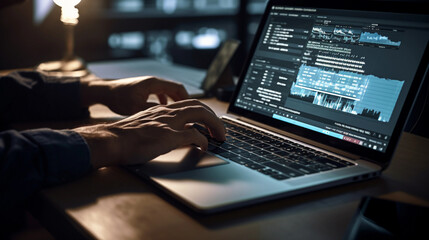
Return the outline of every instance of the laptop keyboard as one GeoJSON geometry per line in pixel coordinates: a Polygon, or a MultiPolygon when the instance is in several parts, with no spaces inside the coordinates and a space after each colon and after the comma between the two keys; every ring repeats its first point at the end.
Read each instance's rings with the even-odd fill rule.
{"type": "MultiPolygon", "coordinates": [[[[356,165],[352,163],[302,145],[265,133],[253,128],[243,126],[229,120],[223,119],[227,131],[225,142],[217,142],[209,137],[209,152],[218,155],[278,180],[282,180],[331,170],[356,165]]],[[[202,132],[207,134],[206,130],[199,128],[202,132]]]]}

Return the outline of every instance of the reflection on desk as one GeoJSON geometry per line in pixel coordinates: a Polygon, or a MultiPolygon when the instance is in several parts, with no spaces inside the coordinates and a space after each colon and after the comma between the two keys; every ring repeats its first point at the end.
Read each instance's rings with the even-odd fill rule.
{"type": "MultiPolygon", "coordinates": [[[[429,193],[426,187],[429,182],[429,162],[426,158],[429,154],[429,139],[404,132],[390,167],[384,172],[380,178],[273,201],[261,204],[212,215],[198,215],[150,184],[141,180],[119,167],[103,168],[75,182],[62,186],[44,190],[33,199],[31,211],[56,237],[63,239],[86,239],[90,238],[103,239],[243,239],[342,239],[362,197],[367,196],[377,196],[399,191],[406,192],[425,200],[429,200],[429,193]]],[[[105,106],[97,105],[90,108],[92,121],[100,121],[104,119],[116,119],[122,116],[113,115],[105,106]]],[[[218,115],[225,112],[227,105],[214,99],[208,99],[203,101],[213,108],[218,115]]]]}

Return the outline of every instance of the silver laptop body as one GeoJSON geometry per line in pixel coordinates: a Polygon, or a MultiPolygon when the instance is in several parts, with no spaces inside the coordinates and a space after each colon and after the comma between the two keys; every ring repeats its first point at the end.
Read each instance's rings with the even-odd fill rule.
{"type": "MultiPolygon", "coordinates": [[[[235,92],[226,115],[221,117],[228,123],[242,125],[246,129],[228,132],[228,138],[240,143],[240,134],[254,128],[259,135],[295,146],[346,163],[346,167],[326,169],[311,173],[303,171],[298,177],[279,171],[279,161],[269,164],[268,157],[279,152],[268,152],[257,157],[267,159],[266,163],[256,163],[265,167],[252,170],[251,158],[241,162],[229,160],[231,155],[241,159],[236,148],[228,148],[233,152],[226,154],[222,146],[215,145],[211,146],[215,151],[204,153],[193,147],[180,148],[145,164],[127,167],[130,171],[152,182],[195,211],[210,213],[317,190],[376,177],[389,165],[404,125],[427,70],[428,60],[426,48],[429,37],[428,17],[412,11],[421,11],[418,6],[406,6],[402,3],[383,3],[362,2],[357,6],[342,2],[320,1],[274,1],[269,1],[235,92]],[[220,147],[224,152],[216,152],[220,147]]],[[[287,153],[289,162],[294,162],[295,153],[287,153]]]]}

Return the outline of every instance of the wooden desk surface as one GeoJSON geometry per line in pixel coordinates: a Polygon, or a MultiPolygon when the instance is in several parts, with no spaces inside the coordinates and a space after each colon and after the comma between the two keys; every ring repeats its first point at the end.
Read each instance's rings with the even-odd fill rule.
{"type": "MultiPolygon", "coordinates": [[[[380,178],[301,195],[207,216],[196,214],[151,185],[118,167],[104,168],[72,183],[62,186],[44,190],[34,199],[31,212],[56,236],[62,239],[85,239],[89,238],[106,239],[331,239],[342,239],[362,197],[367,195],[376,196],[398,192],[404,192],[425,200],[429,200],[429,191],[427,187],[429,183],[429,139],[410,134],[404,132],[392,163],[380,178]]],[[[94,120],[113,117],[110,112],[99,104],[89,109],[94,120]]],[[[225,112],[226,104],[210,99],[204,101],[220,114],[225,112]]]]}

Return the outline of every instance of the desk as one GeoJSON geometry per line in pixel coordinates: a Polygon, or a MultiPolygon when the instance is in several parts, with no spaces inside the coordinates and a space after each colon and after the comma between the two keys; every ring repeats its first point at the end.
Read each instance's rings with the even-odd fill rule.
{"type": "MultiPolygon", "coordinates": [[[[56,237],[63,239],[205,239],[342,239],[362,197],[367,195],[376,196],[401,191],[429,201],[429,191],[427,187],[429,183],[429,139],[410,134],[404,132],[391,165],[380,178],[287,198],[207,216],[196,214],[148,183],[141,180],[118,167],[103,168],[69,184],[41,191],[35,198],[31,207],[32,212],[56,237]]],[[[95,120],[114,116],[102,106],[96,105],[90,109],[91,115],[95,120]]],[[[225,112],[227,105],[212,99],[203,100],[219,114],[225,112]]]]}

